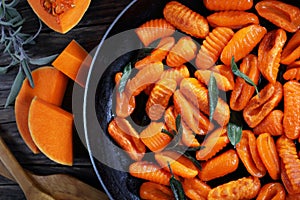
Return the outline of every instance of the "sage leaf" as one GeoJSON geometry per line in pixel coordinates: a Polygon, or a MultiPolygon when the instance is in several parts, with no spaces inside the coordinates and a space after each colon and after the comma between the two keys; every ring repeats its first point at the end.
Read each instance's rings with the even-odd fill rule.
{"type": "Polygon", "coordinates": [[[200,170],[202,170],[202,167],[198,160],[197,160],[189,154],[187,152],[183,154],[186,158],[187,158],[200,170]]]}
{"type": "Polygon", "coordinates": [[[146,48],[154,50],[156,47],[157,49],[159,42],[160,44],[161,39],[158,39],[154,41],[147,47],[146,48]]]}
{"type": "Polygon", "coordinates": [[[181,116],[179,113],[176,117],[175,122],[176,130],[172,130],[172,132],[171,134],[168,130],[162,129],[162,133],[164,133],[170,136],[173,140],[171,141],[166,149],[174,149],[179,144],[183,131],[181,124],[181,116]]]}
{"type": "Polygon", "coordinates": [[[240,142],[242,135],[242,126],[236,124],[231,122],[229,122],[227,126],[227,129],[228,137],[231,143],[234,147],[240,142]]]}
{"type": "Polygon", "coordinates": [[[202,169],[202,167],[199,162],[199,161],[194,158],[194,157],[190,155],[190,152],[194,152],[202,149],[206,147],[204,146],[200,146],[192,148],[186,148],[188,147],[181,145],[179,145],[172,149],[172,150],[177,152],[181,154],[187,158],[200,170],[202,169]]]}
{"type": "Polygon", "coordinates": [[[231,67],[233,74],[234,74],[239,77],[245,80],[246,82],[247,83],[255,88],[257,94],[259,95],[259,92],[257,87],[255,83],[246,75],[239,70],[234,60],[234,55],[231,60],[231,67]]]}
{"type": "Polygon", "coordinates": [[[167,130],[166,129],[162,129],[161,132],[165,134],[166,134],[172,138],[174,138],[174,135],[167,130]]]}
{"type": "Polygon", "coordinates": [[[175,198],[175,200],[186,200],[186,197],[184,192],[183,187],[180,181],[175,178],[173,173],[169,162],[168,161],[168,165],[171,175],[172,175],[169,181],[170,182],[170,186],[175,198]]]}
{"type": "Polygon", "coordinates": [[[204,149],[206,147],[204,146],[199,146],[197,147],[190,147],[185,151],[193,152],[204,149]]]}
{"type": "Polygon", "coordinates": [[[8,3],[6,3],[8,7],[14,7],[18,4],[20,0],[14,0],[8,3]]]}
{"type": "Polygon", "coordinates": [[[10,64],[6,66],[0,67],[0,74],[4,74],[7,73],[8,70],[14,65],[19,64],[15,61],[13,59],[10,64]]]}
{"type": "Polygon", "coordinates": [[[5,74],[8,70],[10,66],[6,66],[4,67],[0,67],[0,74],[5,74]]]}
{"type": "Polygon", "coordinates": [[[210,75],[209,83],[208,84],[208,88],[209,104],[209,120],[212,121],[213,117],[213,115],[217,106],[218,101],[219,91],[218,89],[216,80],[214,76],[213,71],[210,75]]]}
{"type": "Polygon", "coordinates": [[[156,49],[158,45],[161,40],[162,39],[158,39],[154,41],[146,47],[142,48],[141,51],[142,55],[146,56],[150,54],[151,54],[152,51],[156,49]]]}
{"type": "Polygon", "coordinates": [[[122,93],[125,89],[126,84],[129,78],[132,71],[132,69],[131,62],[130,62],[124,67],[123,74],[120,81],[118,90],[119,90],[120,93],[122,93]]]}
{"type": "Polygon", "coordinates": [[[179,130],[181,126],[181,116],[182,115],[178,114],[175,120],[176,130],[176,131],[180,131],[179,130]]]}
{"type": "Polygon", "coordinates": [[[154,50],[156,49],[160,41],[160,39],[156,39],[158,40],[153,41],[151,44],[146,47],[142,46],[140,48],[137,52],[137,56],[136,54],[135,58],[136,59],[132,62],[135,63],[140,60],[146,57],[147,56],[149,56],[153,51],[154,50]]]}
{"type": "Polygon", "coordinates": [[[56,55],[53,55],[46,57],[36,59],[30,58],[29,59],[29,63],[35,65],[45,65],[53,61],[58,55],[59,54],[54,54],[56,55]]]}
{"type": "Polygon", "coordinates": [[[12,26],[14,25],[9,22],[0,21],[0,25],[5,26],[12,26]]]}
{"type": "Polygon", "coordinates": [[[19,33],[18,36],[23,40],[27,38],[28,37],[30,37],[30,34],[23,33],[19,33]]]}
{"type": "Polygon", "coordinates": [[[23,19],[17,22],[18,23],[13,24],[13,27],[17,27],[22,25],[25,21],[25,19],[23,19]]]}
{"type": "Polygon", "coordinates": [[[29,82],[31,87],[34,88],[34,84],[32,76],[31,71],[27,62],[25,61],[21,61],[21,62],[20,64],[29,82]]]}
{"type": "Polygon", "coordinates": [[[3,51],[4,53],[8,53],[10,48],[11,48],[12,44],[12,41],[9,41],[6,45],[5,49],[3,51]]]}
{"type": "Polygon", "coordinates": [[[182,136],[182,131],[179,131],[174,137],[173,139],[166,148],[166,150],[172,150],[178,146],[180,142],[180,140],[182,136]]]}
{"type": "Polygon", "coordinates": [[[25,77],[21,68],[20,67],[17,75],[14,81],[9,94],[6,101],[5,106],[6,109],[7,107],[8,106],[14,101],[18,94],[20,90],[23,83],[23,81],[25,77]]]}

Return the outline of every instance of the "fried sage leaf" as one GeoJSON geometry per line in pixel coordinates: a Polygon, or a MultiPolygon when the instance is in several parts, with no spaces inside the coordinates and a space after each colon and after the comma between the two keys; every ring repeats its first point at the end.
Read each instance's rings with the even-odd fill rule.
{"type": "Polygon", "coordinates": [[[119,88],[118,89],[121,94],[125,89],[126,84],[129,78],[132,71],[132,66],[130,61],[124,68],[122,77],[119,84],[119,88]]]}
{"type": "Polygon", "coordinates": [[[237,112],[232,111],[231,114],[230,121],[227,126],[227,129],[228,137],[231,143],[234,147],[240,142],[242,135],[242,122],[240,120],[241,118],[237,112]]]}
{"type": "Polygon", "coordinates": [[[210,113],[209,116],[209,120],[212,121],[213,117],[213,115],[215,111],[218,101],[219,91],[217,85],[216,79],[213,74],[214,73],[211,73],[208,85],[208,89],[209,103],[209,109],[210,113]]]}
{"type": "Polygon", "coordinates": [[[242,127],[230,122],[229,121],[227,128],[228,133],[228,137],[231,143],[234,147],[240,142],[242,134],[242,127]]]}
{"type": "Polygon", "coordinates": [[[248,76],[243,73],[238,69],[237,65],[234,60],[234,56],[233,55],[231,62],[231,67],[233,74],[245,80],[247,84],[248,83],[250,85],[252,85],[255,89],[257,94],[259,94],[259,93],[258,89],[256,85],[248,76]]]}

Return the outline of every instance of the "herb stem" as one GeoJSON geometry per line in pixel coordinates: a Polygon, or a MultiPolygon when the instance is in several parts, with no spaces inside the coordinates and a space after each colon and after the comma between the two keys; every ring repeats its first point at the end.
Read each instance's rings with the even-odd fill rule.
{"type": "MultiPolygon", "coordinates": [[[[30,44],[34,44],[33,41],[39,34],[43,25],[39,19],[39,27],[36,33],[32,36],[21,32],[23,23],[25,21],[15,7],[21,1],[17,0],[0,0],[0,25],[1,29],[0,48],[2,55],[8,55],[10,58],[10,63],[5,66],[0,66],[0,74],[6,73],[11,67],[15,66],[19,66],[19,71],[15,79],[10,92],[6,101],[6,107],[13,102],[19,91],[21,87],[23,80],[25,79],[24,74],[25,74],[30,83],[31,87],[34,87],[34,83],[32,77],[30,66],[32,59],[28,55],[24,47],[26,45],[30,44]]],[[[56,57],[50,56],[45,58],[35,59],[35,65],[43,65],[47,64],[52,61],[56,57]]]]}

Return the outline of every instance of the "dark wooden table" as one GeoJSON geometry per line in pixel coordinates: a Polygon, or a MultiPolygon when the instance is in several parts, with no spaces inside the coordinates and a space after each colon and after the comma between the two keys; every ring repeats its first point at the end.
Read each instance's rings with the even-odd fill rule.
{"type": "MultiPolygon", "coordinates": [[[[101,186],[96,177],[88,157],[87,152],[76,133],[74,133],[74,165],[70,167],[65,166],[54,163],[42,154],[34,155],[26,146],[20,136],[16,125],[14,113],[14,105],[4,108],[5,102],[14,79],[17,73],[17,68],[10,70],[6,75],[0,75],[0,133],[11,150],[17,159],[25,169],[27,169],[36,174],[43,175],[62,173],[69,174],[101,190],[101,186]]],[[[43,24],[43,28],[40,34],[36,40],[36,45],[29,47],[28,51],[30,56],[35,57],[40,57],[60,53],[73,38],[88,51],[92,50],[98,44],[108,27],[114,19],[131,0],[92,0],[90,7],[79,24],[69,32],[63,35],[55,32],[51,30],[43,24]]],[[[17,184],[7,179],[0,176],[0,199],[8,200],[10,199],[14,200],[25,199],[22,191],[17,184]]],[[[17,7],[26,21],[23,28],[23,32],[34,34],[38,27],[38,19],[29,6],[26,0],[21,0],[17,7]]],[[[68,89],[64,99],[63,108],[72,112],[71,102],[72,90],[72,81],[70,81],[68,89]]],[[[6,57],[0,53],[0,65],[6,62],[6,57]]]]}

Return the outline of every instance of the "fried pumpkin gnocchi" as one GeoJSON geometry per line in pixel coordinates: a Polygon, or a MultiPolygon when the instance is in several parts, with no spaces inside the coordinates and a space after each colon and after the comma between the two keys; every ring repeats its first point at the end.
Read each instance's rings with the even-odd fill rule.
{"type": "Polygon", "coordinates": [[[266,172],[266,169],[262,161],[258,151],[256,139],[252,131],[248,130],[243,130],[242,135],[241,141],[236,145],[236,150],[239,157],[243,163],[247,170],[252,176],[261,178],[261,177],[265,176],[266,172]]]}
{"type": "Polygon", "coordinates": [[[286,72],[283,74],[283,78],[286,80],[294,80],[299,81],[300,79],[300,67],[297,67],[293,68],[288,68],[286,72]]]}
{"type": "Polygon", "coordinates": [[[269,183],[263,186],[260,191],[256,199],[259,200],[272,200],[270,199],[284,200],[286,199],[286,195],[285,190],[281,183],[275,182],[271,183],[269,183]]]}
{"type": "Polygon", "coordinates": [[[277,26],[284,29],[289,32],[295,32],[299,29],[300,23],[300,10],[298,7],[279,1],[274,1],[264,0],[259,2],[255,5],[255,9],[256,9],[259,15],[268,20],[277,26]]]}
{"type": "Polygon", "coordinates": [[[284,107],[283,126],[285,134],[288,138],[293,139],[297,139],[300,135],[300,125],[299,127],[300,119],[300,104],[299,106],[300,98],[300,83],[295,81],[290,81],[286,83],[285,83],[283,87],[284,101],[284,107]]]}
{"type": "Polygon", "coordinates": [[[175,32],[175,28],[169,23],[164,19],[155,19],[148,21],[143,24],[135,30],[136,33],[141,41],[146,47],[150,45],[151,43],[160,38],[166,37],[171,35],[175,32]]]}
{"type": "Polygon", "coordinates": [[[239,159],[237,154],[235,150],[231,149],[227,151],[203,163],[202,168],[199,173],[199,179],[205,181],[209,181],[226,175],[233,172],[237,169],[239,163],[239,159]]]}
{"type": "Polygon", "coordinates": [[[211,189],[211,187],[204,182],[197,178],[194,178],[190,179],[184,179],[183,183],[182,183],[184,191],[187,197],[188,197],[193,200],[206,200],[209,192],[211,189]]]}
{"type": "Polygon", "coordinates": [[[222,27],[217,27],[211,31],[208,35],[203,42],[202,46],[201,46],[196,58],[195,63],[199,70],[200,69],[207,69],[211,67],[215,64],[219,57],[223,49],[227,44],[234,34],[234,33],[230,28],[222,27]]]}
{"type": "Polygon", "coordinates": [[[207,9],[212,10],[220,11],[221,10],[246,10],[250,9],[253,5],[253,0],[234,0],[230,1],[222,0],[204,0],[204,4],[207,9]]]}
{"type": "Polygon", "coordinates": [[[262,122],[255,127],[254,126],[253,132],[257,135],[265,133],[269,133],[273,136],[279,136],[283,134],[283,112],[280,110],[272,110],[270,114],[266,116],[262,122]]]}
{"type": "Polygon", "coordinates": [[[227,44],[222,51],[220,59],[226,65],[230,65],[233,56],[236,62],[240,60],[249,54],[256,46],[261,40],[267,32],[266,28],[259,25],[250,25],[248,26],[243,28],[239,30],[234,34],[232,38],[227,44]]]}
{"type": "Polygon", "coordinates": [[[220,12],[216,12],[208,16],[207,19],[211,27],[225,27],[233,29],[238,29],[254,24],[259,24],[259,20],[257,16],[253,13],[242,11],[222,11],[220,12]]]}
{"type": "Polygon", "coordinates": [[[253,128],[259,124],[279,103],[281,100],[283,96],[283,91],[282,86],[280,82],[276,82],[274,85],[270,83],[263,88],[260,92],[260,93],[253,97],[248,103],[243,111],[243,115],[246,122],[251,128],[253,128]]]}
{"type": "Polygon", "coordinates": [[[204,140],[202,144],[205,148],[201,149],[196,152],[196,159],[199,160],[208,160],[214,156],[220,151],[224,148],[226,147],[229,142],[228,136],[226,135],[227,131],[226,127],[222,128],[219,128],[210,133],[204,140]]]}
{"type": "Polygon", "coordinates": [[[294,142],[290,139],[283,135],[277,140],[276,144],[280,158],[281,158],[283,173],[285,173],[291,188],[287,191],[290,193],[300,193],[300,178],[299,180],[300,172],[299,174],[300,166],[300,162],[294,142]]]}
{"type": "MultiPolygon", "coordinates": [[[[230,97],[230,107],[232,110],[239,111],[243,110],[253,95],[255,91],[254,87],[246,83],[246,82],[243,78],[239,77],[237,77],[235,83],[235,85],[230,97]]],[[[260,72],[258,68],[258,65],[257,56],[253,55],[254,54],[250,54],[245,57],[244,57],[240,66],[240,71],[246,75],[252,80],[254,84],[257,84],[259,80],[260,76],[260,72]]]]}
{"type": "Polygon", "coordinates": [[[141,185],[140,190],[139,194],[142,199],[156,200],[154,199],[166,200],[170,200],[174,199],[174,196],[171,190],[171,189],[166,186],[157,183],[151,182],[145,182],[141,185]]]}
{"type": "Polygon", "coordinates": [[[281,54],[284,45],[287,39],[286,32],[282,29],[277,29],[279,30],[274,30],[267,33],[264,37],[259,46],[258,51],[258,67],[261,73],[269,82],[273,84],[276,82],[280,64],[281,54]]]}
{"type": "Polygon", "coordinates": [[[169,100],[173,94],[176,88],[177,84],[175,80],[173,79],[162,79],[157,82],[152,90],[150,95],[146,104],[146,111],[148,115],[151,120],[157,120],[161,118],[169,103],[169,100]]]}
{"type": "Polygon", "coordinates": [[[162,62],[165,58],[169,52],[169,50],[173,47],[175,43],[175,39],[172,37],[164,37],[166,38],[162,38],[156,48],[152,51],[150,55],[135,63],[135,68],[140,70],[141,69],[145,66],[154,62],[162,62]]]}
{"type": "Polygon", "coordinates": [[[234,86],[234,76],[229,66],[221,65],[215,65],[217,66],[213,66],[210,70],[198,70],[195,72],[195,76],[200,82],[205,84],[208,85],[211,74],[213,74],[216,80],[217,86],[220,90],[227,91],[233,90],[234,86]]]}
{"type": "Polygon", "coordinates": [[[258,193],[260,189],[261,185],[260,181],[257,177],[253,177],[252,176],[248,177],[244,177],[237,180],[231,181],[222,185],[216,187],[211,190],[210,191],[208,195],[208,200],[224,199],[233,200],[251,199],[255,197],[258,193]]]}
{"type": "Polygon", "coordinates": [[[166,20],[174,26],[180,30],[188,34],[197,38],[204,38],[208,33],[209,32],[209,28],[207,20],[203,16],[198,13],[195,12],[189,8],[182,4],[176,1],[172,1],[168,3],[167,3],[165,7],[164,6],[163,14],[166,20]]]}
{"type": "Polygon", "coordinates": [[[281,63],[284,64],[288,65],[293,63],[294,61],[300,57],[300,31],[298,30],[291,38],[288,42],[286,46],[284,48],[281,57],[281,63]]]}
{"type": "Polygon", "coordinates": [[[197,47],[195,43],[192,39],[191,37],[187,36],[183,37],[182,36],[179,40],[173,47],[170,51],[166,59],[166,62],[169,67],[179,67],[195,58],[197,49],[197,47]]]}

